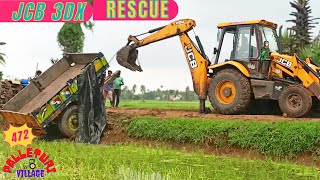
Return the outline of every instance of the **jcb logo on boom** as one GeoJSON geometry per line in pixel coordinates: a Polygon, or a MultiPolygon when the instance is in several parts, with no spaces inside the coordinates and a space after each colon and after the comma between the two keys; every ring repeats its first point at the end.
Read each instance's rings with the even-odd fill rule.
{"type": "Polygon", "coordinates": [[[191,46],[190,45],[186,45],[185,47],[185,51],[191,67],[192,69],[198,67],[195,57],[194,53],[191,46]]]}
{"type": "Polygon", "coordinates": [[[289,68],[291,68],[292,64],[292,62],[282,58],[281,58],[277,60],[277,62],[289,68]]]}

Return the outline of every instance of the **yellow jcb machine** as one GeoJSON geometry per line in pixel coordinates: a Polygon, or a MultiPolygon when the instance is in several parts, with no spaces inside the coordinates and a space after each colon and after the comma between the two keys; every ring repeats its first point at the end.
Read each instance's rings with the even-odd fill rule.
{"type": "Polygon", "coordinates": [[[215,111],[222,114],[239,114],[247,111],[252,100],[266,99],[278,101],[281,111],[289,117],[300,117],[306,115],[310,110],[313,104],[319,101],[320,97],[319,72],[319,66],[316,62],[309,58],[305,60],[300,59],[297,55],[292,56],[280,54],[280,43],[276,30],[278,25],[264,20],[224,23],[218,24],[218,32],[217,36],[219,44],[214,50],[216,57],[213,63],[210,62],[205,53],[202,45],[198,36],[195,36],[196,43],[191,40],[188,34],[196,25],[196,21],[189,19],[181,19],[173,22],[166,26],[151,30],[146,33],[135,36],[129,36],[127,45],[118,51],[117,56],[117,60],[119,64],[133,71],[142,71],[141,67],[136,64],[138,53],[137,48],[159,41],[167,39],[175,36],[179,36],[192,76],[195,93],[199,96],[200,104],[200,112],[205,112],[205,101],[208,97],[215,111]],[[138,39],[138,36],[148,34],[152,34],[142,39],[138,39]]]}

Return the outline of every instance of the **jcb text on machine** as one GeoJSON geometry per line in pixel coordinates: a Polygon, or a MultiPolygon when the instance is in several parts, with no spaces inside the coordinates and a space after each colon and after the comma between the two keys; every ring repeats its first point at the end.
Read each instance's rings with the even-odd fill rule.
{"type": "Polygon", "coordinates": [[[271,22],[264,20],[220,23],[218,26],[218,47],[214,49],[215,61],[211,63],[207,57],[198,36],[195,36],[197,44],[190,39],[188,32],[194,29],[196,22],[190,19],[183,19],[170,23],[169,25],[154,29],[142,34],[135,36],[129,36],[127,45],[118,51],[117,56],[118,63],[127,68],[134,71],[142,71],[141,67],[136,62],[138,53],[137,48],[159,41],[167,39],[175,36],[179,36],[191,73],[195,92],[198,96],[200,101],[200,112],[205,112],[205,101],[208,97],[215,111],[222,114],[239,114],[247,111],[252,100],[266,99],[278,101],[281,111],[289,117],[300,117],[306,115],[312,107],[312,105],[318,102],[320,98],[319,72],[320,68],[318,64],[310,58],[303,60],[296,55],[292,56],[280,54],[280,42],[276,31],[277,25],[271,22]],[[148,34],[152,34],[139,40],[138,36],[148,34]]]}

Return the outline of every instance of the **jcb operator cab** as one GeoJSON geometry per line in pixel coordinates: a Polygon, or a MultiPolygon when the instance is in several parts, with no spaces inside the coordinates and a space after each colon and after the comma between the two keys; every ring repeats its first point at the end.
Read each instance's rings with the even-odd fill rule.
{"type": "Polygon", "coordinates": [[[277,33],[276,34],[277,25],[273,23],[263,20],[258,20],[254,21],[232,22],[222,23],[218,24],[218,34],[217,36],[219,44],[217,48],[214,49],[214,54],[216,54],[215,64],[222,63],[228,61],[236,61],[242,63],[246,67],[250,74],[250,77],[258,79],[263,79],[267,77],[271,61],[269,56],[270,52],[279,52],[279,43],[277,33]]]}

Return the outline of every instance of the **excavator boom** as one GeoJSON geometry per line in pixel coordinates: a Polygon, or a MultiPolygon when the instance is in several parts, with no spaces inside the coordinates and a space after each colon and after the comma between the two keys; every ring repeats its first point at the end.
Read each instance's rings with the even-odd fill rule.
{"type": "Polygon", "coordinates": [[[134,45],[137,49],[137,47],[141,47],[147,45],[151,43],[157,42],[163,40],[179,35],[179,34],[188,32],[193,29],[196,25],[196,22],[193,20],[188,19],[184,20],[180,20],[173,22],[166,26],[161,27],[148,31],[148,33],[155,33],[140,40],[137,39],[136,36],[134,36],[130,35],[128,39],[129,42],[133,41],[135,43],[134,45]]]}
{"type": "Polygon", "coordinates": [[[195,37],[197,42],[198,46],[189,38],[188,32],[192,30],[196,25],[196,21],[189,19],[181,19],[183,20],[178,20],[171,23],[169,25],[154,29],[142,34],[135,36],[130,35],[128,38],[128,42],[126,46],[120,49],[117,54],[117,60],[119,64],[133,71],[142,71],[140,65],[137,65],[136,62],[138,56],[138,52],[137,48],[145,46],[149,44],[177,36],[179,36],[189,67],[192,77],[194,88],[195,93],[199,96],[200,104],[200,112],[204,113],[204,102],[207,97],[207,75],[208,71],[207,68],[210,63],[206,55],[205,54],[199,38],[198,36],[195,37]],[[140,40],[137,37],[146,34],[152,34],[140,40]]]}
{"type": "Polygon", "coordinates": [[[117,60],[119,64],[133,71],[142,71],[141,66],[136,64],[136,63],[138,56],[138,52],[136,49],[147,45],[153,43],[173,37],[177,36],[182,33],[186,33],[193,29],[196,25],[195,21],[190,19],[183,19],[185,20],[180,20],[173,22],[166,26],[164,26],[150,30],[148,32],[140,34],[135,36],[131,35],[128,37],[128,41],[127,45],[118,51],[117,56],[117,60]],[[137,37],[148,34],[152,34],[140,40],[137,37]]]}

